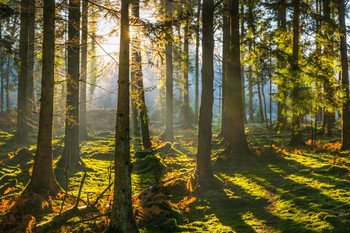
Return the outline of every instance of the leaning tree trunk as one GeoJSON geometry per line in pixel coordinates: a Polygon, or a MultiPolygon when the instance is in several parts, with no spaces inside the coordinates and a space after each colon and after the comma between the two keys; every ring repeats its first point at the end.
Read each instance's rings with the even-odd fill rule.
{"type": "MultiPolygon", "coordinates": [[[[175,141],[174,135],[173,116],[173,70],[172,55],[173,51],[172,50],[173,44],[171,40],[173,39],[169,38],[166,45],[166,49],[165,53],[166,57],[166,121],[165,130],[162,138],[167,141],[175,141]]],[[[171,22],[172,12],[172,1],[170,0],[166,0],[165,7],[166,16],[171,22]]],[[[168,34],[172,35],[172,25],[173,24],[169,23],[168,28],[169,31],[168,34]]]]}
{"type": "MultiPolygon", "coordinates": [[[[141,35],[139,27],[136,27],[136,36],[134,40],[134,43],[132,51],[132,70],[131,75],[135,75],[136,79],[137,93],[137,99],[139,107],[141,126],[142,140],[143,146],[146,150],[152,147],[152,144],[150,139],[149,126],[149,121],[148,117],[146,104],[145,99],[145,94],[143,82],[142,66],[141,47],[141,35]]],[[[139,10],[140,12],[139,0],[135,0],[132,7],[132,12],[135,22],[139,24],[140,16],[139,10]]]]}
{"type": "Polygon", "coordinates": [[[80,105],[80,137],[85,140],[88,136],[87,125],[87,114],[86,110],[87,104],[87,70],[87,59],[88,47],[87,43],[88,37],[88,0],[83,0],[82,3],[82,36],[81,40],[82,44],[81,49],[81,76],[80,105]]]}
{"type": "Polygon", "coordinates": [[[68,37],[68,66],[67,85],[66,116],[65,137],[65,141],[64,150],[62,155],[57,165],[60,167],[74,166],[83,165],[79,155],[79,86],[80,72],[79,70],[80,64],[80,1],[79,0],[69,0],[69,14],[68,37]]]}
{"type": "Polygon", "coordinates": [[[342,67],[342,87],[344,92],[343,96],[344,100],[343,104],[342,125],[342,149],[350,149],[350,117],[349,94],[349,79],[348,68],[347,45],[346,27],[345,18],[345,0],[338,0],[339,23],[341,31],[340,40],[341,63],[342,67]]]}
{"type": "Polygon", "coordinates": [[[28,59],[28,10],[29,0],[21,0],[20,27],[20,31],[19,54],[19,62],[18,87],[18,91],[17,114],[17,126],[16,141],[20,142],[26,139],[28,134],[28,127],[29,129],[27,118],[28,114],[27,113],[27,87],[28,67],[27,63],[28,59]]]}
{"type": "MultiPolygon", "coordinates": [[[[291,92],[292,110],[292,137],[289,145],[296,146],[305,145],[303,138],[302,138],[300,118],[301,118],[300,114],[295,110],[297,98],[299,98],[300,88],[301,88],[297,82],[293,82],[295,83],[293,87],[291,92]]],[[[293,79],[296,78],[296,79],[300,78],[299,73],[299,34],[299,30],[300,4],[300,0],[293,0],[294,13],[293,16],[293,50],[292,71],[293,79]]]]}
{"type": "Polygon", "coordinates": [[[139,232],[133,215],[132,200],[131,196],[132,192],[131,187],[131,172],[132,168],[130,160],[130,146],[129,123],[129,93],[130,95],[129,86],[129,23],[128,10],[129,0],[122,0],[121,5],[120,50],[118,86],[118,101],[116,127],[116,137],[115,160],[115,176],[114,195],[111,220],[106,232],[112,232],[135,233],[139,232]]]}
{"type": "Polygon", "coordinates": [[[242,97],[242,88],[241,81],[242,77],[241,72],[240,49],[239,21],[239,0],[233,0],[231,8],[231,26],[230,24],[231,32],[231,49],[230,64],[228,68],[228,78],[226,83],[227,87],[227,106],[231,106],[226,109],[228,118],[227,122],[228,134],[229,152],[228,159],[239,158],[245,158],[243,157],[250,154],[250,152],[246,138],[244,127],[244,113],[242,97]]]}
{"type": "Polygon", "coordinates": [[[214,0],[203,0],[202,18],[203,22],[202,53],[202,92],[199,118],[198,141],[197,161],[196,172],[197,177],[200,184],[204,184],[208,179],[212,179],[214,177],[211,165],[211,149],[212,127],[212,111],[214,98],[213,93],[214,67],[213,63],[214,41],[214,27],[213,23],[214,13],[214,0]]]}
{"type": "Polygon", "coordinates": [[[53,172],[52,160],[53,152],[52,144],[53,124],[53,109],[54,87],[54,69],[55,47],[55,0],[44,0],[43,15],[43,22],[44,26],[43,37],[42,73],[42,84],[40,109],[39,130],[36,155],[34,158],[34,165],[30,183],[26,188],[26,191],[32,191],[30,192],[49,194],[55,196],[60,189],[53,172]]]}

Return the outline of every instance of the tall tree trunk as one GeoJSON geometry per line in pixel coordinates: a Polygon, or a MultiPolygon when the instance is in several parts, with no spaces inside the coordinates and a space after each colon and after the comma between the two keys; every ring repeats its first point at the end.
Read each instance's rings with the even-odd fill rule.
{"type": "MultiPolygon", "coordinates": [[[[293,74],[292,74],[294,78],[300,78],[299,72],[299,42],[300,32],[299,28],[300,28],[299,24],[300,10],[300,0],[293,0],[294,13],[293,16],[293,51],[292,70],[293,74]]],[[[296,112],[294,108],[296,104],[296,100],[299,96],[300,89],[299,85],[296,81],[291,92],[292,98],[292,137],[289,145],[296,146],[305,145],[301,132],[300,113],[296,112]]]]}
{"type": "Polygon", "coordinates": [[[68,63],[67,86],[66,115],[65,137],[65,141],[64,150],[62,155],[57,165],[61,167],[83,165],[83,163],[80,159],[79,152],[79,99],[80,59],[80,0],[69,0],[69,14],[68,37],[68,63]]]}
{"type": "Polygon", "coordinates": [[[350,117],[349,94],[349,77],[348,68],[347,45],[346,25],[345,20],[345,0],[337,0],[338,8],[339,19],[339,23],[341,31],[340,40],[341,63],[342,69],[342,87],[344,92],[343,96],[344,100],[343,104],[342,125],[342,149],[350,149],[350,117]]]}
{"type": "MultiPolygon", "coordinates": [[[[248,91],[249,101],[248,105],[249,119],[250,122],[254,122],[253,102],[254,95],[253,90],[253,82],[254,84],[253,78],[253,74],[252,65],[249,65],[248,70],[248,91]]],[[[251,46],[249,46],[249,52],[251,52],[251,46]]]]}
{"type": "MultiPolygon", "coordinates": [[[[4,112],[4,80],[5,78],[3,66],[4,66],[4,60],[5,58],[4,53],[1,45],[0,47],[0,73],[1,81],[0,98],[0,108],[1,112],[4,112]]],[[[2,26],[0,23],[0,40],[2,40],[2,26]]]]}
{"type": "MultiPolygon", "coordinates": [[[[277,104],[277,118],[276,127],[278,128],[282,128],[286,125],[287,121],[286,114],[286,98],[285,81],[283,75],[281,79],[282,80],[277,86],[279,98],[277,104]]],[[[281,0],[280,2],[278,15],[279,19],[279,30],[280,30],[285,33],[287,32],[286,10],[286,0],[281,0]]],[[[279,58],[278,61],[279,65],[281,69],[285,69],[286,67],[286,63],[284,59],[285,58],[279,58]]]]}
{"type": "MultiPolygon", "coordinates": [[[[175,140],[174,136],[173,117],[173,62],[173,53],[173,44],[171,40],[172,39],[167,40],[165,55],[166,53],[166,121],[165,130],[163,134],[162,138],[167,141],[173,141],[175,140]]],[[[170,0],[166,0],[165,7],[166,16],[170,21],[172,17],[172,1],[170,0]]],[[[171,36],[172,32],[172,23],[169,23],[168,28],[169,32],[168,32],[171,36]]]]}
{"type": "Polygon", "coordinates": [[[225,0],[224,2],[223,21],[223,47],[222,76],[222,87],[223,91],[222,106],[223,104],[222,113],[222,124],[221,128],[222,132],[222,135],[225,140],[227,140],[227,134],[226,129],[228,129],[227,126],[227,122],[228,118],[227,113],[227,108],[233,107],[227,105],[227,100],[226,102],[228,92],[227,91],[227,86],[226,84],[228,76],[228,68],[230,61],[230,12],[229,14],[231,4],[229,0],[225,0]]]}
{"type": "MultiPolygon", "coordinates": [[[[250,122],[253,122],[254,120],[253,101],[254,97],[253,89],[254,85],[253,74],[253,68],[251,64],[249,64],[248,73],[248,81],[249,85],[248,89],[249,93],[249,118],[250,122]]],[[[255,31],[254,18],[253,10],[254,4],[254,0],[248,0],[248,19],[247,21],[248,29],[251,33],[249,34],[255,35],[255,31]]],[[[249,38],[248,36],[249,49],[249,53],[253,52],[253,45],[255,42],[251,35],[249,38]]]]}
{"type": "Polygon", "coordinates": [[[199,101],[199,49],[200,39],[200,35],[201,9],[201,0],[198,0],[197,5],[198,5],[197,14],[196,40],[196,45],[195,64],[195,101],[194,120],[195,124],[199,123],[198,122],[199,101]]]}
{"type": "Polygon", "coordinates": [[[81,41],[82,45],[81,46],[81,76],[80,109],[80,137],[85,140],[88,136],[87,125],[87,111],[86,113],[87,100],[86,95],[87,97],[87,59],[88,47],[87,43],[88,37],[88,0],[82,0],[82,36],[81,41]]]}
{"type": "MultiPolygon", "coordinates": [[[[246,110],[246,98],[245,77],[245,68],[243,63],[241,63],[242,86],[242,96],[243,106],[244,122],[247,123],[246,110]]],[[[245,22],[244,19],[244,1],[242,0],[240,2],[240,25],[241,29],[240,40],[241,45],[245,45],[244,44],[245,30],[244,27],[245,22]]],[[[244,60],[245,52],[245,47],[243,46],[241,46],[242,60],[244,60]]]]}
{"type": "Polygon", "coordinates": [[[37,193],[41,193],[45,194],[49,193],[54,196],[61,190],[55,178],[53,171],[52,161],[53,151],[52,145],[53,123],[53,109],[54,87],[54,70],[55,48],[55,0],[44,0],[43,13],[43,21],[44,25],[43,38],[42,73],[42,85],[40,105],[40,110],[39,129],[36,154],[34,158],[34,165],[30,183],[26,188],[26,191],[31,191],[37,193]]]}
{"type": "Polygon", "coordinates": [[[130,160],[130,146],[129,123],[129,101],[130,97],[129,84],[129,21],[128,10],[129,0],[121,0],[121,16],[120,39],[119,71],[118,82],[118,103],[116,121],[116,136],[115,159],[115,170],[114,195],[111,220],[106,232],[112,232],[135,233],[139,232],[137,228],[133,213],[132,200],[131,196],[132,192],[131,185],[131,174],[132,168],[130,160]]]}
{"type": "MultiPolygon", "coordinates": [[[[28,122],[30,125],[34,125],[34,116],[33,112],[35,108],[34,89],[34,68],[35,50],[34,52],[35,46],[35,1],[29,1],[28,6],[28,61],[27,63],[28,67],[28,73],[26,86],[27,88],[26,93],[27,91],[27,102],[28,118],[28,122]]],[[[32,127],[28,127],[28,130],[31,131],[32,127]]]]}
{"type": "Polygon", "coordinates": [[[17,127],[16,140],[19,142],[23,141],[27,138],[29,125],[28,127],[27,100],[27,91],[28,69],[27,63],[28,59],[28,10],[29,0],[21,0],[20,27],[20,32],[19,55],[19,65],[20,63],[18,78],[18,93],[17,116],[17,127]]]}
{"type": "Polygon", "coordinates": [[[212,111],[214,98],[213,93],[214,67],[213,61],[214,45],[214,0],[203,0],[202,19],[203,28],[202,43],[202,92],[199,118],[198,139],[197,161],[196,172],[198,180],[201,185],[214,177],[211,165],[211,150],[212,128],[212,111]]]}
{"type": "Polygon", "coordinates": [[[230,64],[228,68],[228,78],[226,83],[227,87],[227,103],[230,107],[226,109],[228,117],[228,128],[229,134],[228,138],[230,154],[228,156],[229,159],[238,158],[242,159],[246,155],[250,155],[250,152],[246,138],[244,126],[244,117],[243,108],[241,79],[242,79],[241,71],[240,48],[239,20],[239,0],[232,0],[231,19],[231,49],[230,64]]]}
{"type": "MultiPolygon", "coordinates": [[[[324,23],[327,25],[328,30],[325,30],[326,42],[324,46],[324,53],[325,59],[329,59],[333,54],[333,50],[331,41],[332,35],[330,35],[331,19],[331,5],[330,7],[331,1],[329,0],[323,0],[324,23]]],[[[334,70],[330,66],[328,71],[327,69],[324,79],[324,93],[325,93],[324,97],[326,101],[325,102],[330,105],[334,105],[334,90],[331,84],[331,80],[334,75],[334,70]]],[[[331,136],[335,121],[335,113],[333,110],[329,110],[329,106],[324,110],[323,133],[327,136],[331,136]]]]}
{"type": "MultiPolygon", "coordinates": [[[[140,30],[137,25],[135,31],[136,29],[135,37],[133,42],[132,55],[132,68],[131,75],[134,75],[136,78],[137,84],[136,82],[137,90],[137,99],[139,108],[141,125],[143,147],[146,149],[152,148],[152,144],[150,139],[149,128],[149,121],[148,117],[146,104],[145,99],[145,94],[143,82],[142,66],[141,47],[141,34],[140,30]]],[[[132,12],[134,19],[135,23],[138,24],[140,20],[140,11],[139,0],[135,0],[132,6],[132,12]]]]}
{"type": "Polygon", "coordinates": [[[183,128],[185,129],[189,129],[192,127],[191,116],[191,110],[189,100],[189,36],[190,38],[189,31],[189,25],[190,9],[187,9],[191,6],[187,5],[186,8],[186,16],[184,28],[184,47],[183,62],[183,66],[184,86],[184,107],[183,111],[184,115],[183,128]]]}

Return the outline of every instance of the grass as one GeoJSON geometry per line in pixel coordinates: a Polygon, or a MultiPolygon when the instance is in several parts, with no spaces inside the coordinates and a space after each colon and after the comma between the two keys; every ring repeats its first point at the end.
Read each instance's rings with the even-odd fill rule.
{"type": "MultiPolygon", "coordinates": [[[[289,134],[278,134],[255,125],[249,128],[249,139],[252,149],[258,154],[257,161],[253,166],[240,167],[234,164],[228,168],[215,168],[214,173],[224,184],[222,189],[203,192],[193,191],[188,186],[189,175],[182,180],[170,183],[171,189],[161,189],[150,194],[148,199],[135,200],[135,209],[142,210],[140,214],[136,214],[141,232],[284,232],[296,233],[307,232],[350,232],[350,186],[349,171],[350,159],[347,152],[341,153],[337,151],[337,141],[326,139],[321,139],[313,151],[308,147],[298,149],[285,147],[289,134]],[[168,215],[162,223],[152,224],[152,216],[160,216],[165,213],[168,215]]],[[[93,200],[113,181],[114,151],[114,138],[112,134],[85,142],[81,144],[82,157],[88,169],[88,175],[85,182],[82,198],[86,201],[93,200]]],[[[163,179],[168,178],[191,169],[195,167],[195,159],[196,147],[192,138],[178,137],[179,145],[172,145],[176,150],[170,154],[164,153],[155,154],[165,165],[163,179]]],[[[0,176],[11,175],[12,180],[16,180],[10,191],[1,197],[2,206],[10,204],[4,200],[9,200],[20,193],[28,182],[29,178],[24,171],[30,169],[31,161],[26,166],[17,168],[13,170],[0,167],[0,176]]],[[[81,229],[85,232],[102,232],[108,223],[106,217],[80,224],[61,228],[61,232],[77,232],[81,229]]],[[[132,178],[133,195],[154,184],[156,178],[153,172],[139,174],[133,173],[132,178]]],[[[69,170],[69,193],[76,196],[84,171],[69,170]]],[[[24,146],[35,152],[35,146],[31,145],[13,145],[0,148],[0,159],[3,160],[14,155],[16,150],[24,146]]],[[[110,190],[102,200],[100,206],[101,210],[107,211],[112,203],[113,194],[110,190]]],[[[60,185],[65,188],[64,172],[56,169],[55,172],[60,185]]],[[[132,151],[141,150],[137,137],[133,142],[132,151]]],[[[12,137],[12,133],[1,132],[0,136],[6,140],[12,137]]],[[[9,181],[3,183],[0,178],[0,191],[5,192],[3,188],[9,181]]],[[[52,211],[43,217],[48,218],[58,214],[52,211]]],[[[56,149],[61,140],[57,138],[55,142],[56,149]]],[[[8,211],[2,208],[1,217],[8,211]]],[[[60,206],[61,200],[55,200],[56,205],[60,206]]],[[[137,161],[132,157],[132,162],[137,161]]]]}

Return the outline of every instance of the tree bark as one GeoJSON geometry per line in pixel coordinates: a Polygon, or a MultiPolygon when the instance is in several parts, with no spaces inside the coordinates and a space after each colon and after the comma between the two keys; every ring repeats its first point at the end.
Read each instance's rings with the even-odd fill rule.
{"type": "Polygon", "coordinates": [[[69,0],[69,16],[68,33],[68,64],[67,87],[66,112],[65,141],[64,151],[60,159],[57,164],[57,166],[62,167],[83,165],[79,155],[79,94],[80,64],[80,0],[69,0]]]}
{"type": "Polygon", "coordinates": [[[54,69],[55,47],[55,0],[44,0],[43,20],[44,26],[43,37],[42,78],[42,85],[40,105],[40,110],[39,129],[36,154],[34,158],[34,166],[30,182],[25,191],[31,191],[37,193],[42,193],[46,194],[49,193],[54,196],[57,194],[60,189],[53,172],[52,160],[53,154],[52,142],[53,126],[53,109],[54,87],[54,69]]]}
{"type": "MultiPolygon", "coordinates": [[[[173,64],[172,62],[173,58],[172,52],[173,54],[173,45],[171,37],[167,42],[166,47],[165,56],[166,54],[166,124],[164,133],[162,138],[167,141],[175,141],[174,135],[173,120],[174,122],[173,115],[173,64]]],[[[166,0],[165,7],[166,16],[171,22],[172,14],[172,1],[170,0],[166,0]]],[[[168,28],[170,36],[171,34],[172,36],[172,23],[169,23],[168,28]]]]}
{"type": "Polygon", "coordinates": [[[201,10],[201,0],[198,0],[197,5],[198,5],[197,14],[196,41],[196,45],[195,64],[195,101],[194,120],[195,124],[198,124],[198,120],[199,104],[199,50],[200,40],[200,36],[201,10]]]}
{"type": "Polygon", "coordinates": [[[116,137],[115,160],[115,178],[114,195],[111,220],[106,232],[122,232],[135,233],[139,232],[137,228],[133,213],[131,194],[131,171],[132,169],[130,159],[130,146],[129,123],[129,93],[130,95],[129,86],[129,21],[128,10],[129,0],[121,0],[121,16],[120,39],[120,44],[118,88],[118,101],[116,127],[116,137]]]}
{"type": "Polygon", "coordinates": [[[21,0],[20,27],[20,32],[19,55],[19,62],[18,85],[18,91],[17,114],[17,126],[16,139],[18,142],[22,142],[27,138],[29,125],[28,127],[27,100],[27,91],[28,69],[28,14],[28,10],[29,0],[21,0]]]}
{"type": "Polygon", "coordinates": [[[82,0],[82,33],[81,44],[82,42],[81,49],[81,85],[80,99],[81,97],[80,104],[80,137],[85,140],[88,136],[87,125],[87,111],[86,113],[87,100],[86,95],[87,97],[87,59],[88,47],[87,43],[88,39],[88,0],[82,0]]]}
{"type": "Polygon", "coordinates": [[[229,131],[228,138],[228,143],[230,154],[228,155],[228,159],[239,158],[244,158],[245,155],[251,154],[250,150],[249,150],[244,128],[244,113],[242,97],[242,88],[241,81],[242,77],[241,72],[240,47],[239,19],[239,0],[233,0],[231,8],[231,22],[230,29],[231,27],[230,59],[230,63],[228,67],[228,78],[226,83],[227,87],[227,103],[230,107],[226,109],[228,118],[228,124],[227,126],[229,131]]]}
{"type": "Polygon", "coordinates": [[[342,123],[342,150],[350,149],[350,117],[349,94],[349,77],[348,68],[347,45],[346,25],[345,20],[345,0],[337,0],[339,19],[339,23],[341,31],[340,40],[341,63],[342,71],[342,87],[344,92],[343,96],[344,100],[343,106],[342,123]]]}
{"type": "Polygon", "coordinates": [[[134,75],[136,79],[137,95],[137,100],[139,108],[140,117],[141,125],[142,141],[144,149],[148,149],[152,147],[149,131],[149,121],[148,117],[146,104],[145,99],[145,94],[143,82],[142,66],[141,45],[141,34],[140,30],[138,26],[140,19],[140,11],[139,0],[135,0],[132,6],[132,12],[136,26],[136,30],[135,37],[133,42],[132,55],[132,68],[131,75],[134,75]]]}
{"type": "Polygon", "coordinates": [[[186,16],[184,28],[184,47],[183,62],[183,66],[184,86],[184,107],[183,112],[184,110],[184,115],[183,128],[186,129],[191,129],[192,125],[191,118],[191,114],[190,116],[191,110],[189,100],[189,36],[190,38],[189,31],[189,25],[190,9],[187,9],[191,6],[186,6],[186,16]]]}
{"type": "MultiPolygon", "coordinates": [[[[27,61],[28,69],[28,73],[26,86],[27,90],[26,89],[27,95],[27,102],[28,118],[28,122],[30,125],[34,125],[34,113],[33,113],[35,109],[34,86],[34,74],[35,44],[35,1],[29,1],[28,4],[28,63],[27,61]]],[[[33,127],[28,127],[28,130],[31,131],[33,127]]]]}
{"type": "MultiPolygon", "coordinates": [[[[0,98],[0,108],[1,112],[4,112],[4,80],[5,78],[3,66],[4,66],[4,57],[5,59],[4,53],[2,47],[0,47],[0,73],[1,81],[0,98]]],[[[2,40],[2,26],[0,23],[0,40],[2,40]]]]}
{"type": "Polygon", "coordinates": [[[214,177],[211,165],[211,149],[212,127],[212,111],[214,98],[213,93],[214,67],[213,63],[214,41],[214,1],[212,0],[203,0],[202,18],[203,22],[202,53],[202,92],[199,118],[198,141],[196,175],[200,184],[205,183],[208,179],[212,179],[214,177]]]}

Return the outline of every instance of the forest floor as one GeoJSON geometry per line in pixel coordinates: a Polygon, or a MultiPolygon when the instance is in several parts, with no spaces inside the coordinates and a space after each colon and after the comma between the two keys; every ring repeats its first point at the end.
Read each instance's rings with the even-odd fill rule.
{"type": "MultiPolygon", "coordinates": [[[[153,154],[137,153],[132,159],[134,169],[132,176],[133,197],[135,208],[135,214],[141,232],[298,232],[350,232],[350,179],[349,172],[350,162],[349,151],[339,152],[340,144],[337,138],[318,140],[314,149],[309,146],[296,149],[287,146],[289,133],[279,134],[260,125],[248,125],[251,150],[257,154],[256,162],[242,166],[233,164],[224,168],[214,166],[214,173],[223,183],[223,188],[206,191],[198,191],[191,181],[196,160],[196,143],[193,132],[183,132],[174,144],[166,144],[154,139],[154,147],[158,148],[153,154]],[[159,185],[148,188],[156,183],[159,185]]],[[[32,227],[34,222],[42,222],[58,215],[65,193],[61,193],[47,204],[42,204],[42,208],[48,210],[36,216],[34,221],[30,214],[30,208],[22,205],[22,217],[11,216],[11,212],[21,192],[29,181],[35,150],[35,139],[27,145],[20,145],[9,142],[14,132],[0,132],[0,223],[0,232],[12,221],[13,232],[26,232],[21,230],[32,227]]],[[[84,183],[80,205],[84,205],[95,200],[98,195],[113,181],[114,151],[114,132],[100,132],[95,137],[81,143],[82,158],[86,165],[87,176],[84,183]]],[[[73,219],[55,232],[103,232],[110,220],[106,216],[84,221],[95,214],[73,219]]],[[[78,192],[84,170],[68,169],[67,179],[63,170],[55,169],[57,180],[64,189],[68,180],[69,197],[63,207],[63,211],[73,206],[78,192]]],[[[101,213],[108,215],[113,198],[112,188],[104,196],[98,206],[101,213]]],[[[62,149],[62,137],[56,137],[54,143],[54,162],[57,161],[62,149]]],[[[134,137],[132,151],[141,152],[140,138],[134,137]]],[[[220,150],[214,134],[213,159],[220,150]]]]}

